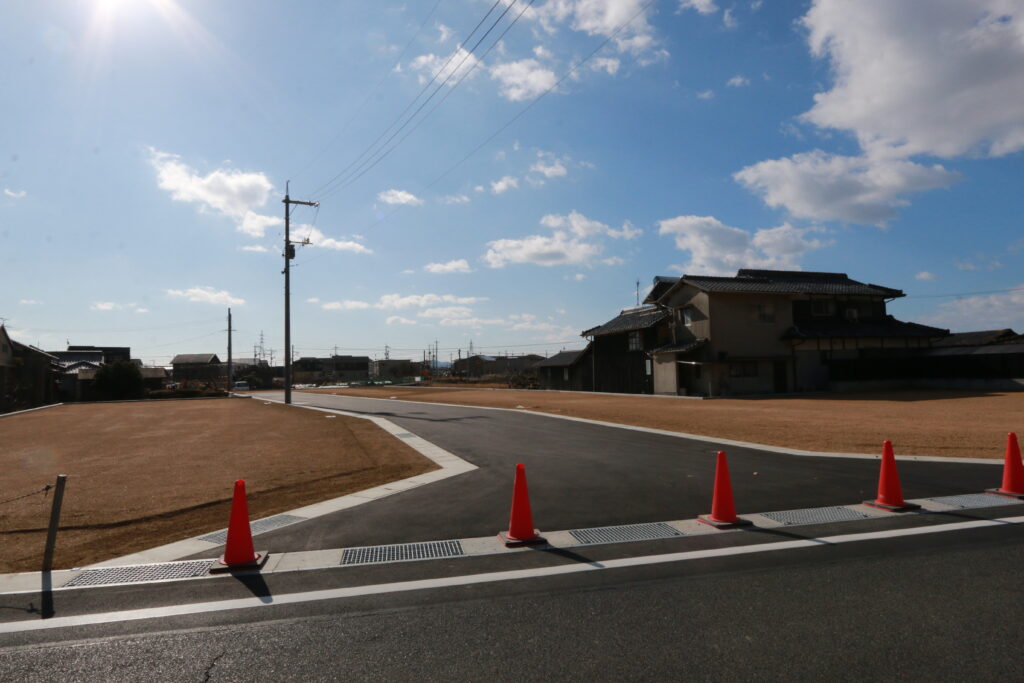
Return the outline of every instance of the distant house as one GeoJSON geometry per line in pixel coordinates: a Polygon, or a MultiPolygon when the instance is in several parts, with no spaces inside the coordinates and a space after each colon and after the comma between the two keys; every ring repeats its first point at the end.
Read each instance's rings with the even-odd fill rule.
{"type": "Polygon", "coordinates": [[[110,364],[121,361],[131,361],[131,356],[130,347],[97,346],[75,345],[69,345],[66,352],[97,352],[102,354],[102,363],[110,364]]]}
{"type": "Polygon", "coordinates": [[[0,412],[31,408],[58,402],[59,396],[57,382],[61,369],[57,358],[33,346],[24,344],[11,339],[5,327],[0,324],[0,412]]]}
{"type": "Polygon", "coordinates": [[[201,353],[199,354],[178,354],[171,360],[173,379],[177,382],[197,381],[202,382],[212,382],[220,379],[222,375],[221,362],[217,355],[212,353],[201,353]]]}
{"type": "Polygon", "coordinates": [[[535,354],[527,354],[520,356],[496,356],[477,354],[464,358],[459,358],[452,363],[451,371],[453,375],[466,378],[479,378],[489,376],[508,377],[514,374],[530,373],[537,362],[545,358],[535,354]]]}
{"type": "Polygon", "coordinates": [[[901,290],[856,281],[841,273],[740,269],[734,277],[691,275],[655,278],[654,286],[644,302],[666,315],[668,336],[663,345],[649,351],[654,363],[654,393],[715,396],[825,390],[851,367],[862,368],[874,365],[876,357],[898,350],[921,350],[931,348],[933,340],[948,335],[948,330],[897,320],[886,312],[887,302],[905,296],[901,290]]]}
{"type": "Polygon", "coordinates": [[[333,355],[325,358],[302,357],[294,361],[292,365],[292,374],[293,382],[300,384],[320,384],[324,383],[362,381],[369,380],[371,359],[366,356],[333,355]]]}
{"type": "Polygon", "coordinates": [[[585,349],[562,351],[546,359],[536,362],[533,366],[537,373],[540,388],[550,390],[588,391],[593,390],[591,348],[589,344],[585,349]]]}
{"type": "Polygon", "coordinates": [[[654,305],[643,305],[638,307],[623,309],[618,316],[603,324],[584,331],[581,336],[592,338],[590,346],[593,390],[600,392],[646,394],[654,393],[653,363],[651,353],[669,343],[668,312],[654,305]]]}
{"type": "Polygon", "coordinates": [[[378,379],[389,379],[393,380],[418,376],[421,374],[421,366],[420,362],[409,359],[381,359],[373,362],[372,371],[372,375],[378,379]]]}

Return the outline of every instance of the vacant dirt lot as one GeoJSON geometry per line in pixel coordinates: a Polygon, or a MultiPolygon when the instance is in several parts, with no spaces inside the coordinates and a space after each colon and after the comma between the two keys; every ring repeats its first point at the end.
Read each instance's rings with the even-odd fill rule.
{"type": "MultiPolygon", "coordinates": [[[[436,465],[368,421],[251,400],[209,400],[67,405],[0,419],[0,502],[39,489],[61,473],[68,475],[55,562],[56,567],[80,566],[226,527],[234,479],[245,479],[252,518],[262,517],[435,469],[436,465]]],[[[0,572],[36,570],[40,567],[51,500],[49,495],[38,494],[0,505],[0,572]]]]}
{"type": "Polygon", "coordinates": [[[897,454],[977,458],[1001,458],[1004,452],[1006,432],[1024,430],[1024,393],[986,394],[963,392],[902,392],[816,395],[797,398],[691,400],[670,397],[500,390],[430,388],[368,387],[361,388],[316,390],[323,393],[521,409],[816,451],[863,453],[880,452],[882,440],[892,440],[897,454]]]}

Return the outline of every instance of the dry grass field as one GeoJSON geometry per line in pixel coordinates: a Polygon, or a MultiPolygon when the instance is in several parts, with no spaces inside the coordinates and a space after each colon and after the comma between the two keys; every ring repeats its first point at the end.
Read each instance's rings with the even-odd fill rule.
{"type": "MultiPolygon", "coordinates": [[[[66,405],[0,419],[0,502],[39,489],[61,473],[68,475],[55,562],[56,567],[80,566],[222,528],[227,526],[233,482],[239,478],[246,480],[250,513],[255,519],[432,470],[437,466],[369,421],[252,400],[218,399],[208,400],[66,405]]],[[[39,494],[0,506],[0,572],[37,570],[40,565],[52,498],[39,494]]]]}
{"type": "Polygon", "coordinates": [[[360,388],[315,390],[341,395],[521,409],[815,451],[862,453],[880,453],[882,440],[892,440],[898,455],[940,456],[974,458],[1002,458],[1007,431],[1024,431],[1024,393],[912,392],[825,394],[779,398],[697,400],[670,397],[531,391],[399,387],[364,387],[360,388]]]}

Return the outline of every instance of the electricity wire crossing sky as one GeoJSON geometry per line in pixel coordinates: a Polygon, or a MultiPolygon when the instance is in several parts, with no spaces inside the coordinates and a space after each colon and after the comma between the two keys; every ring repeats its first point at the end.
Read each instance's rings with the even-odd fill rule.
{"type": "Polygon", "coordinates": [[[124,345],[147,363],[166,364],[175,353],[226,352],[226,308],[233,308],[236,356],[248,355],[255,343],[283,358],[283,194],[320,206],[293,206],[291,236],[301,242],[292,270],[292,336],[296,355],[352,354],[416,358],[436,341],[442,359],[467,352],[549,353],[586,344],[579,332],[609,319],[644,295],[654,275],[731,275],[743,267],[833,271],[907,292],[889,308],[899,318],[959,331],[1024,326],[1024,191],[1024,0],[822,0],[786,3],[755,0],[459,0],[254,3],[237,0],[42,0],[4,6],[0,30],[7,104],[0,112],[0,242],[5,258],[0,314],[12,338],[53,350],[72,344],[124,345]]]}

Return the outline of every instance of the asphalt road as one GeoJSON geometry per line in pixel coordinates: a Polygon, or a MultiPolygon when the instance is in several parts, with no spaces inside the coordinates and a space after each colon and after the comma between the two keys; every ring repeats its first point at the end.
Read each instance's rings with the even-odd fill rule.
{"type": "MultiPolygon", "coordinates": [[[[1008,680],[1020,675],[1019,633],[1024,623],[1019,567],[1024,559],[1024,527],[1018,523],[947,531],[950,523],[1023,514],[1020,505],[971,511],[579,548],[573,552],[536,550],[517,554],[58,592],[52,596],[55,617],[258,597],[259,606],[231,611],[219,609],[133,621],[110,620],[94,625],[0,634],[0,680],[204,680],[463,679],[527,680],[696,679],[786,680],[927,677],[937,680],[1008,680]],[[618,559],[700,550],[725,551],[724,555],[611,568],[618,559]],[[854,542],[786,548],[786,541],[856,533],[877,534],[854,542]],[[536,569],[535,577],[452,585],[452,578],[536,569]],[[282,604],[296,592],[364,588],[364,593],[282,604]],[[399,581],[438,581],[412,590],[389,592],[399,581]],[[909,527],[943,532],[893,537],[909,527]],[[584,567],[595,570],[561,574],[556,570],[584,567]]],[[[296,399],[381,415],[481,467],[477,471],[258,537],[260,548],[295,550],[494,534],[507,520],[513,463],[526,462],[536,522],[544,530],[693,517],[708,510],[715,445],[516,413],[296,394],[296,399]]],[[[740,513],[851,503],[874,496],[877,462],[788,456],[745,449],[728,450],[740,513]]],[[[990,486],[1000,470],[987,464],[899,463],[906,497],[966,493],[990,486]]],[[[39,594],[0,595],[0,623],[38,620],[39,594]]]]}
{"type": "MultiPolygon", "coordinates": [[[[692,518],[710,512],[716,451],[727,450],[736,504],[739,514],[857,503],[877,495],[878,461],[794,456],[558,419],[530,413],[364,399],[296,392],[293,401],[384,418],[478,466],[478,470],[299,525],[259,535],[259,545],[278,552],[493,535],[507,525],[515,463],[526,465],[534,522],[543,531],[692,518]]],[[[947,463],[900,462],[899,468],[905,498],[961,494],[1000,485],[1000,469],[991,465],[947,463]]]]}

